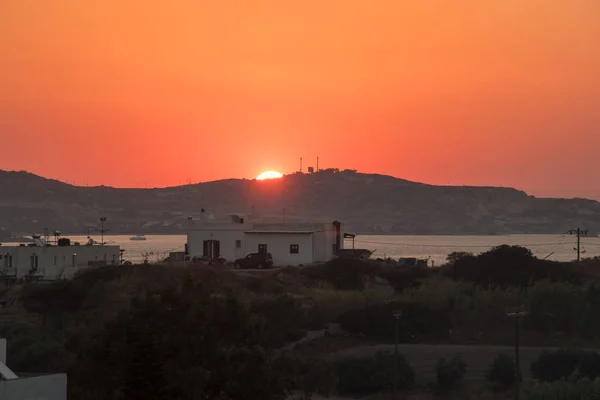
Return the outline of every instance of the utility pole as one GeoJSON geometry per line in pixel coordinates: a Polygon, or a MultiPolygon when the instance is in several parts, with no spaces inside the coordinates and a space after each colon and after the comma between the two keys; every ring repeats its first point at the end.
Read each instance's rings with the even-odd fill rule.
{"type": "Polygon", "coordinates": [[[579,228],[575,229],[572,229],[567,232],[570,234],[576,234],[577,240],[577,245],[576,249],[577,253],[577,260],[579,263],[580,259],[580,253],[581,255],[580,246],[580,242],[581,236],[587,236],[588,232],[588,230],[584,230],[579,228]]]}
{"type": "MultiPolygon", "coordinates": [[[[395,347],[394,348],[396,360],[395,371],[396,371],[395,375],[399,372],[397,371],[398,365],[399,354],[398,350],[399,330],[399,320],[402,315],[402,310],[394,310],[392,314],[395,319],[394,338],[394,343],[395,347]]],[[[394,376],[392,384],[393,390],[393,398],[396,399],[396,382],[397,376],[394,376]]]]}
{"type": "Polygon", "coordinates": [[[402,315],[402,311],[400,310],[394,310],[392,314],[395,319],[394,339],[395,347],[394,352],[395,350],[395,355],[397,356],[399,355],[398,350],[399,330],[399,320],[402,315]]]}
{"type": "Polygon", "coordinates": [[[507,316],[515,318],[515,379],[516,377],[515,386],[515,391],[514,396],[515,400],[519,400],[522,380],[520,366],[520,318],[527,316],[528,312],[523,305],[519,307],[513,308],[507,310],[506,313],[507,316]]]}
{"type": "Polygon", "coordinates": [[[100,229],[101,235],[101,246],[104,246],[104,234],[107,230],[104,229],[104,222],[106,222],[107,218],[105,217],[100,217],[101,227],[101,231],[100,229]]]}

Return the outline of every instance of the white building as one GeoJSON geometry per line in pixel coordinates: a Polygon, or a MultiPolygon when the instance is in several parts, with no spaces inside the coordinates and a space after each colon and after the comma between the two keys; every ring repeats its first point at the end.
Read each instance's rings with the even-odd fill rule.
{"type": "Polygon", "coordinates": [[[15,374],[7,365],[6,339],[0,339],[0,399],[5,400],[67,400],[67,378],[66,374],[15,374]]]}
{"type": "Polygon", "coordinates": [[[60,245],[50,245],[42,239],[36,238],[33,243],[0,245],[0,275],[7,278],[22,279],[28,275],[33,275],[36,279],[45,280],[71,279],[78,270],[96,265],[116,265],[120,263],[120,246],[88,244],[82,245],[65,241],[60,245]]]}
{"type": "Polygon", "coordinates": [[[203,258],[213,260],[223,257],[227,262],[232,262],[249,254],[264,251],[271,253],[275,266],[295,266],[328,261],[332,259],[343,246],[343,236],[340,222],[325,223],[246,223],[243,218],[232,216],[232,223],[224,223],[205,222],[197,225],[188,231],[187,238],[187,250],[190,258],[203,258]]]}

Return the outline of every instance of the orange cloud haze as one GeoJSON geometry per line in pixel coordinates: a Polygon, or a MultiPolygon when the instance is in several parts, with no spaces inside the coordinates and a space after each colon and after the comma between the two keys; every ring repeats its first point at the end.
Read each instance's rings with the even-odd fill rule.
{"type": "Polygon", "coordinates": [[[515,186],[538,195],[600,197],[600,44],[600,3],[596,0],[418,0],[305,0],[301,2],[274,0],[144,0],[2,0],[0,4],[0,169],[22,169],[83,185],[159,186],[232,177],[253,177],[267,168],[289,173],[297,168],[302,155],[306,165],[320,155],[322,167],[352,168],[431,183],[515,186]]]}

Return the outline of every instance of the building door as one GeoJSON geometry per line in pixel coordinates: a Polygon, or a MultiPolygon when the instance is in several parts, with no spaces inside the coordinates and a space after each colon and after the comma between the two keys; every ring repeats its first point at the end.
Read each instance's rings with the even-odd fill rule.
{"type": "Polygon", "coordinates": [[[209,260],[217,260],[220,256],[220,241],[216,240],[205,240],[203,243],[203,257],[209,260]]]}
{"type": "Polygon", "coordinates": [[[258,252],[261,253],[267,253],[267,244],[258,244],[258,252]]]}

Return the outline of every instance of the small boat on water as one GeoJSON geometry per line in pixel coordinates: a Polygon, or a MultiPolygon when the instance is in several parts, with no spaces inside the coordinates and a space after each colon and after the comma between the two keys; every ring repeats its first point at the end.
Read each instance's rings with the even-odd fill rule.
{"type": "Polygon", "coordinates": [[[131,237],[130,236],[130,240],[139,241],[144,241],[148,239],[143,235],[136,235],[131,237]]]}

